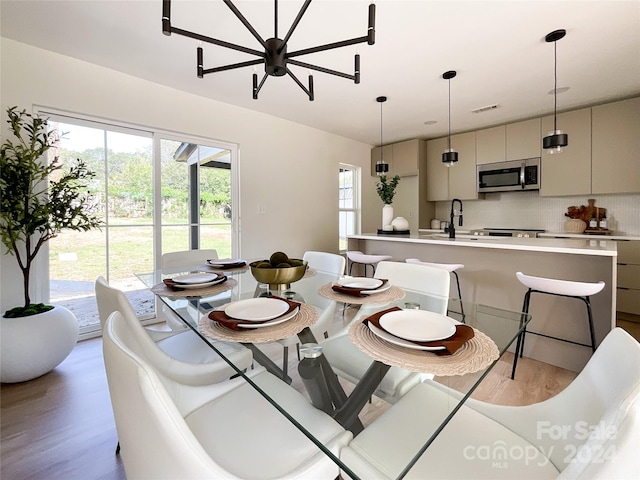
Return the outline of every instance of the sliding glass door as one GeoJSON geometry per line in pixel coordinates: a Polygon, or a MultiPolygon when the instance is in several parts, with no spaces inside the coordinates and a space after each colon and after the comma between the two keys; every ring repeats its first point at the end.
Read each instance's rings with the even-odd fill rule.
{"type": "Polygon", "coordinates": [[[94,292],[94,281],[100,275],[105,276],[111,285],[124,291],[141,319],[154,317],[154,295],[141,283],[135,274],[152,272],[160,263],[161,253],[196,248],[216,248],[220,257],[230,257],[234,251],[231,157],[235,154],[234,149],[205,145],[203,141],[191,142],[170,138],[166,135],[57,115],[48,114],[52,128],[63,134],[57,149],[49,151],[68,166],[80,157],[97,174],[90,186],[94,207],[98,210],[104,223],[102,229],[85,232],[64,232],[49,242],[50,303],[65,305],[77,315],[82,335],[100,331],[100,326],[94,292]]]}

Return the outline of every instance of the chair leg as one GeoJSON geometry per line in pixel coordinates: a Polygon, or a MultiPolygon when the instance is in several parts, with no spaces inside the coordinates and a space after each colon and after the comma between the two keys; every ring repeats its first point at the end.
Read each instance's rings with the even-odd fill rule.
{"type": "Polygon", "coordinates": [[[592,352],[595,352],[596,348],[595,336],[593,323],[592,312],[590,301],[590,297],[584,297],[583,299],[585,302],[587,308],[588,318],[590,333],[592,352]]]}
{"type": "MultiPolygon", "coordinates": [[[[524,348],[524,339],[526,332],[526,327],[518,336],[515,350],[511,377],[512,381],[514,379],[517,365],[518,357],[522,357],[523,352],[524,348]]],[[[530,288],[525,295],[522,310],[523,314],[521,317],[521,327],[525,320],[526,316],[528,313],[531,292],[530,288]]]]}
{"type": "Polygon", "coordinates": [[[120,451],[120,444],[118,440],[117,446],[115,451],[115,455],[119,455],[120,451]]]}
{"type": "Polygon", "coordinates": [[[297,359],[299,361],[301,361],[300,350],[300,343],[296,343],[297,359]]]}
{"type": "Polygon", "coordinates": [[[460,304],[462,319],[462,323],[466,323],[465,320],[465,316],[462,298],[461,295],[461,290],[460,285],[459,278],[456,272],[454,271],[452,272],[455,277],[457,286],[458,295],[459,301],[460,299],[460,304]]]}

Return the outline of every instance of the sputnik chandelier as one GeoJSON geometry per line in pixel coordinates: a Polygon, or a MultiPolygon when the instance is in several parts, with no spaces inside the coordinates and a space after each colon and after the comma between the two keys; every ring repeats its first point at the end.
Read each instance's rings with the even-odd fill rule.
{"type": "Polygon", "coordinates": [[[297,78],[289,68],[289,64],[353,80],[355,84],[360,84],[360,53],[355,54],[355,66],[353,75],[311,64],[294,59],[296,57],[366,42],[369,46],[375,44],[375,4],[370,4],[368,14],[368,30],[365,36],[290,52],[287,51],[287,43],[295,30],[310,4],[312,0],[305,0],[299,12],[284,38],[278,38],[278,0],[274,0],[274,36],[265,40],[261,36],[241,13],[231,0],[222,0],[263,47],[264,52],[175,27],[171,25],[171,0],[163,0],[162,29],[164,35],[177,34],[204,42],[239,51],[259,57],[258,59],[206,69],[203,66],[203,50],[201,46],[197,46],[197,76],[202,79],[204,75],[250,66],[255,66],[264,63],[265,73],[262,79],[258,84],[258,75],[254,70],[253,77],[253,99],[258,99],[258,95],[268,76],[282,77],[288,74],[308,96],[310,101],[314,101],[313,75],[308,74],[308,88],[297,78]]]}

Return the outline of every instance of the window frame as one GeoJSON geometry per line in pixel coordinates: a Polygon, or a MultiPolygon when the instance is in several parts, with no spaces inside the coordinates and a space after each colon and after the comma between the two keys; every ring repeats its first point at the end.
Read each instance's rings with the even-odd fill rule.
{"type": "MultiPolygon", "coordinates": [[[[342,213],[353,213],[353,223],[351,226],[355,234],[359,234],[361,227],[361,167],[340,162],[338,174],[338,248],[340,253],[347,252],[347,241],[346,236],[350,235],[346,232],[345,241],[345,248],[341,247],[341,229],[342,213]],[[353,206],[348,208],[342,206],[342,194],[344,190],[342,186],[342,171],[348,171],[352,172],[352,183],[351,188],[352,192],[353,206]]],[[[347,232],[350,230],[347,227],[347,232]]]]}

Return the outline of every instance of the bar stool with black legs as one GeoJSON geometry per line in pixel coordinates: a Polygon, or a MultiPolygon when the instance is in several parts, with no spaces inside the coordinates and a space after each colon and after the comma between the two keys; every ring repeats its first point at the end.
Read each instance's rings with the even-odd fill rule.
{"type": "Polygon", "coordinates": [[[372,266],[372,277],[375,273],[375,269],[377,264],[382,261],[391,260],[392,256],[388,255],[379,255],[365,254],[360,251],[347,251],[347,257],[350,262],[349,267],[349,275],[351,275],[352,268],[354,264],[364,264],[364,276],[367,277],[367,266],[372,266]]]}
{"type": "Polygon", "coordinates": [[[596,347],[590,296],[597,294],[604,288],[605,284],[602,280],[596,283],[589,283],[538,277],[526,275],[521,272],[517,272],[516,276],[519,281],[528,288],[524,298],[522,310],[523,314],[528,314],[530,305],[531,295],[535,293],[545,294],[578,299],[582,301],[586,305],[590,335],[590,344],[581,343],[566,339],[559,338],[537,332],[529,331],[525,328],[519,336],[516,345],[511,378],[514,380],[518,357],[522,358],[524,347],[525,336],[527,333],[554,339],[582,346],[589,347],[595,352],[596,347]]]}

